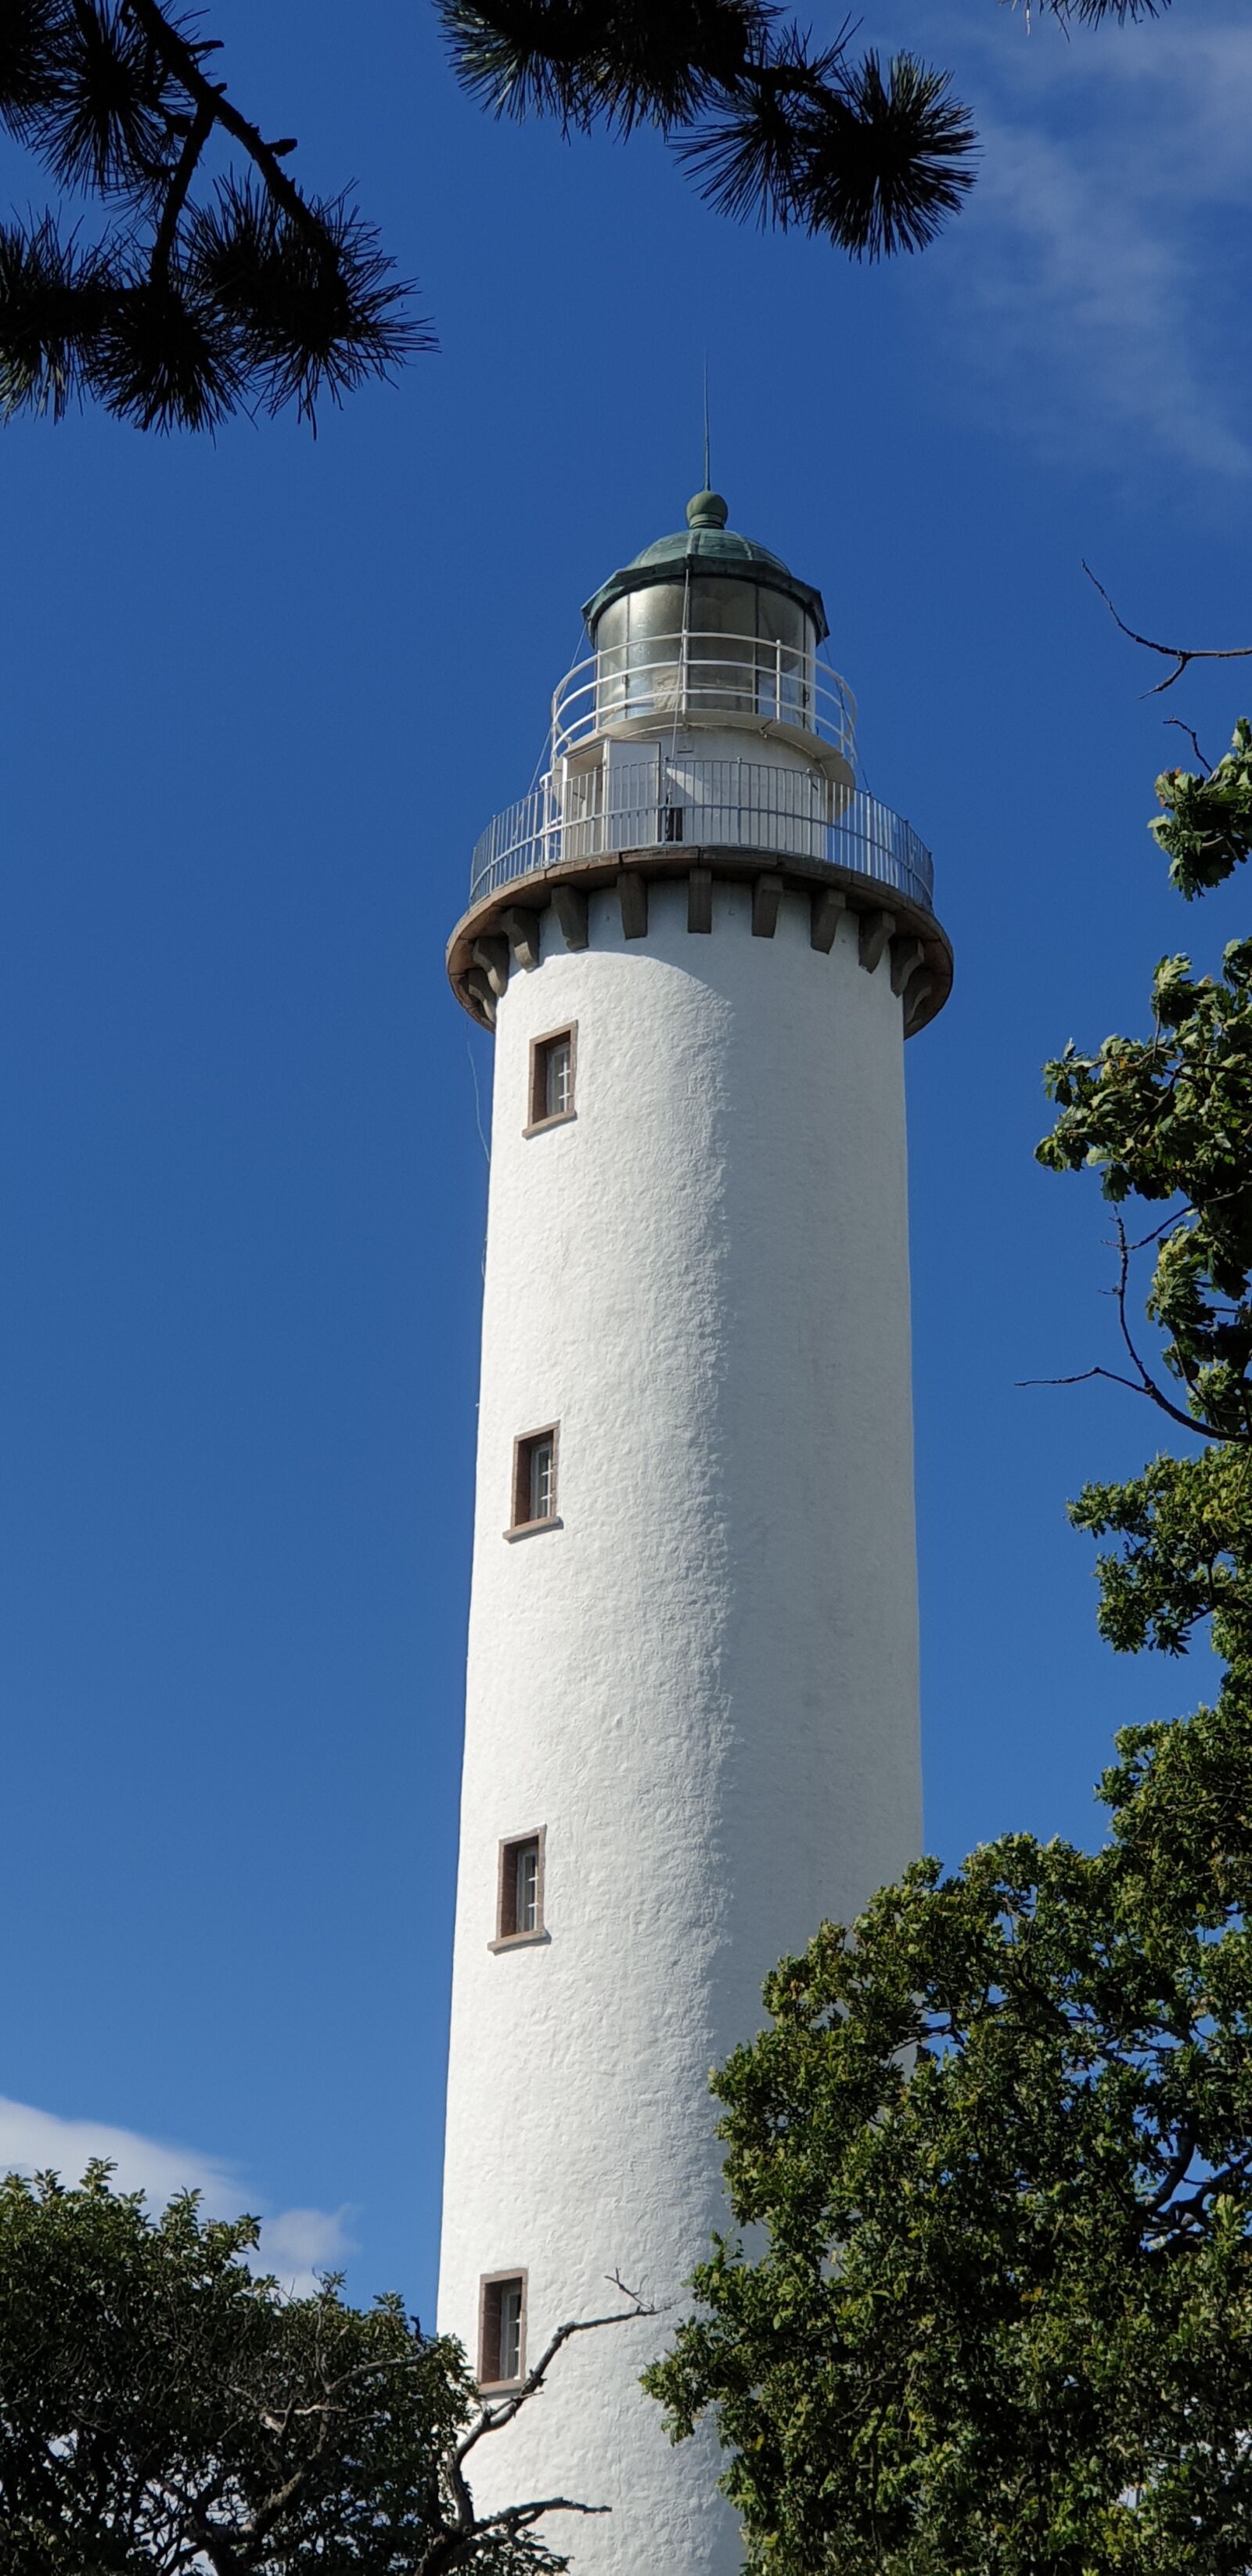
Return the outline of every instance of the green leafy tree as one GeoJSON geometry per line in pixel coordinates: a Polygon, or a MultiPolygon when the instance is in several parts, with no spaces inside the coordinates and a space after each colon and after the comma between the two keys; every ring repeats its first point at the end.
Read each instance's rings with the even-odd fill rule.
{"type": "Polygon", "coordinates": [[[424,2336],[392,2296],[363,2313],[345,2304],[333,2278],[310,2297],[288,2298],[246,2263],[259,2238],[256,2220],[204,2221],[192,2193],[178,2197],[154,2220],[139,2195],[116,2194],[100,2162],[71,2190],[49,2175],[0,2181],[0,2568],[14,2576],[332,2576],[526,2576],[562,2565],[535,2528],[546,2516],[599,2510],[556,2494],[479,2515],[469,2483],[474,2449],[542,2388],[555,2356],[572,2335],[640,2313],[639,2304],[559,2329],[520,2390],[490,2406],[480,2400],[458,2344],[424,2336]]]}
{"type": "MultiPolygon", "coordinates": [[[[878,1895],[851,1931],[829,1925],[767,1982],[768,2028],[716,2077],[733,2217],[754,2241],[722,2240],[694,2279],[700,2307],[647,2378],[678,2438],[714,2414],[754,2569],[812,2576],[1245,2576],[1252,2559],[1252,999],[1252,941],[1233,942],[1215,979],[1173,957],[1154,976],[1152,1034],[1061,1056],[1045,1076],[1058,1116],[1039,1156],[1053,1170],[1096,1169],[1118,1217],[1125,1368],[1111,1369],[1201,1444],[1123,1484],[1089,1486],[1070,1509],[1077,1525],[1114,1542],[1099,1560],[1101,1626],[1114,1647],[1180,1653],[1203,1621],[1224,1666],[1216,1702],[1183,1720],[1125,1730],[1101,1787],[1111,1831],[1098,1852],[1012,1833],[976,1852],[950,1877],[926,1860],[878,1895]],[[1137,1258],[1151,1265],[1145,1305],[1160,1346],[1146,1357],[1130,1326],[1127,1285],[1137,1258]],[[1132,1239],[1123,1212],[1137,1201],[1160,1220],[1132,1239]]],[[[1163,776],[1154,833],[1185,898],[1223,881],[1252,849],[1252,729],[1244,724],[1215,768],[1163,776]]]]}
{"type": "MultiPolygon", "coordinates": [[[[0,16],[0,120],[51,174],[60,202],[27,224],[0,225],[0,412],[40,409],[55,419],[84,394],[144,429],[210,428],[234,411],[295,407],[306,416],[433,343],[375,230],[346,195],[309,193],[291,174],[292,137],[269,138],[214,75],[219,44],[165,0],[5,0],[0,16]],[[87,205],[103,211],[103,230],[82,235],[87,205]]],[[[805,231],[869,260],[924,247],[961,204],[972,182],[976,139],[969,113],[952,94],[949,74],[907,53],[854,52],[850,22],[821,43],[770,0],[435,0],[457,79],[495,115],[553,117],[565,131],[659,129],[714,205],[733,216],[805,231]]],[[[1156,0],[1045,0],[1062,18],[1153,15],[1156,0]]]]}

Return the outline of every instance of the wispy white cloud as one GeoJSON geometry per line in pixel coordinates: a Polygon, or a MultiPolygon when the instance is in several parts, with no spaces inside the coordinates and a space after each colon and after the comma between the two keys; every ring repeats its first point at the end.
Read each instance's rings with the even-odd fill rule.
{"type": "Polygon", "coordinates": [[[1117,436],[1134,428],[1160,453],[1227,480],[1252,473],[1245,324],[1252,256],[1252,28],[1231,19],[1197,29],[1193,19],[1064,35],[1045,17],[1025,36],[1021,23],[982,8],[962,13],[945,48],[977,110],[984,149],[980,182],[935,274],[942,319],[1006,412],[1027,419],[1041,442],[1099,443],[1107,462],[1118,457],[1117,436]]]}
{"type": "Polygon", "coordinates": [[[1111,194],[1103,171],[1093,175],[1080,149],[1026,128],[990,123],[986,129],[987,168],[975,222],[982,235],[965,319],[981,337],[981,362],[1013,368],[1040,435],[1047,439],[1137,424],[1159,447],[1198,468],[1241,477],[1252,468],[1252,452],[1200,333],[1188,326],[1188,305],[1200,290],[1188,244],[1153,211],[1111,194]]]}
{"type": "Polygon", "coordinates": [[[354,2247],[348,2231],[352,2213],[347,2205],[334,2212],[307,2208],[267,2213],[230,2163],[198,2150],[177,2146],[99,2121],[69,2118],[0,2097],[0,2169],[29,2173],[52,2168],[66,2181],[77,2181],[92,2158],[108,2159],[116,2167],[115,2186],[122,2191],[143,2190],[154,2208],[163,2207],[177,2190],[198,2190],[209,2216],[233,2216],[248,2207],[263,2218],[259,2261],[295,2296],[311,2291],[319,2273],[340,2268],[354,2247]]]}
{"type": "Polygon", "coordinates": [[[334,2213],[314,2208],[291,2208],[263,2221],[262,2251],[267,2270],[273,2270],[286,2285],[299,2289],[312,2286],[318,2274],[338,2269],[354,2247],[345,2230],[351,2213],[345,2206],[334,2213]]]}

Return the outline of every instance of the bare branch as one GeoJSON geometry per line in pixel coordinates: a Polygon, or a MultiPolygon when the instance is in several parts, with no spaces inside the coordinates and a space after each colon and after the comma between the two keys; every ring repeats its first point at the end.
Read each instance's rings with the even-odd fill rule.
{"type": "Polygon", "coordinates": [[[1119,630],[1130,640],[1145,649],[1174,662],[1175,668],[1153,688],[1143,693],[1145,697],[1161,694],[1172,686],[1192,662],[1204,660],[1223,660],[1252,657],[1252,646],[1231,648],[1195,648],[1164,644],[1149,638],[1130,628],[1117,611],[1104,587],[1087,562],[1082,558],[1082,569],[1102,598],[1119,630]]]}
{"type": "Polygon", "coordinates": [[[1139,1394],[1146,1394],[1177,1423],[1198,1438],[1242,1446],[1240,1435],[1221,1431],[1197,1421],[1177,1407],[1150,1380],[1146,1385],[1141,1379],[1131,1378],[1100,1365],[1094,1365],[1082,1371],[1069,1374],[1036,1378],[1013,1382],[1018,1389],[1071,1386],[1099,1379],[1116,1384],[1139,1394]]]}
{"type": "Polygon", "coordinates": [[[480,2518],[477,2525],[478,2532],[501,2527],[513,2529],[527,2528],[544,2515],[551,2512],[566,2511],[587,2516],[607,2515],[613,2509],[606,2505],[589,2505],[583,2502],[558,2496],[504,2509],[498,2513],[480,2518]]]}
{"type": "MultiPolygon", "coordinates": [[[[1189,1202],[1174,1211],[1141,1237],[1130,1240],[1128,1250],[1133,1253],[1149,1248],[1191,1218],[1195,1217],[1197,1213],[1194,1203],[1189,1202]]],[[[1221,1204],[1222,1200],[1215,1197],[1208,1202],[1210,1207],[1221,1204]]],[[[1234,1193],[1225,1193],[1223,1199],[1231,1198],[1234,1193]]]]}
{"type": "Polygon", "coordinates": [[[1131,1363],[1138,1373],[1142,1391],[1150,1395],[1163,1409],[1177,1411],[1153,1379],[1133,1340],[1126,1311],[1126,1302],[1130,1256],[1125,1225],[1119,1214],[1115,1219],[1119,1259],[1119,1266],[1116,1296],[1120,1332],[1131,1363]]]}
{"type": "Polygon", "coordinates": [[[551,2364],[562,2347],[576,2335],[657,2315],[659,2310],[622,2282],[619,2273],[609,2277],[631,2303],[629,2307],[596,2317],[569,2321],[559,2326],[520,2388],[498,2407],[484,2407],[456,2450],[457,2469],[482,2437],[511,2423],[523,2405],[542,2387],[551,2364]]]}
{"type": "Polygon", "coordinates": [[[524,2530],[529,2530],[548,2512],[568,2512],[590,2517],[610,2513],[611,2507],[588,2505],[579,2501],[557,2496],[506,2509],[478,2520],[470,2509],[469,2519],[444,2536],[422,2559],[420,2576],[445,2576],[468,2558],[476,2556],[484,2533],[504,2531],[510,2538],[524,2530]]]}
{"type": "MultiPolygon", "coordinates": [[[[1148,1397],[1169,1418],[1197,1438],[1227,1445],[1244,1446],[1245,1434],[1224,1431],[1208,1421],[1201,1421],[1175,1404],[1150,1373],[1137,1348],[1130,1329],[1126,1308],[1130,1255],[1142,1245],[1129,1242],[1121,1216],[1116,1217],[1119,1258],[1119,1276],[1115,1294],[1122,1338],[1137,1375],[1132,1378],[1098,1364],[1080,1372],[1047,1378],[1039,1378],[1014,1382],[1019,1389],[1042,1386],[1067,1386],[1102,1379],[1148,1397]]],[[[1165,1221],[1154,1233],[1182,1220],[1177,1215],[1165,1221]]],[[[1144,1246],[1153,1240],[1152,1234],[1142,1239],[1144,1246]]]]}
{"type": "Polygon", "coordinates": [[[1172,717],[1162,720],[1168,726],[1172,726],[1183,731],[1191,743],[1195,758],[1205,772],[1210,772],[1214,765],[1207,758],[1200,747],[1194,729],[1179,719],[1172,717]]]}
{"type": "Polygon", "coordinates": [[[659,2313],[614,2272],[612,2282],[630,2304],[622,2309],[593,2318],[568,2321],[556,2330],[520,2389],[500,2407],[484,2406],[464,2438],[448,2456],[446,2465],[456,2518],[454,2527],[424,2563],[423,2576],[446,2576],[477,2544],[478,2536],[487,2528],[527,2529],[546,2512],[559,2510],[588,2514],[606,2512],[608,2507],[590,2506],[561,2497],[510,2507],[479,2520],[463,2464],[480,2439],[512,2422],[525,2402],[541,2389],[555,2356],[573,2336],[659,2313]]]}

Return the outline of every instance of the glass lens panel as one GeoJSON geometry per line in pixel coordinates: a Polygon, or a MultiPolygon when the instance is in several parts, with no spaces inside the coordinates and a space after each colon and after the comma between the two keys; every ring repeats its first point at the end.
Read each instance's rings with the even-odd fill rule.
{"type": "Polygon", "coordinates": [[[693,579],[691,586],[689,624],[694,633],[724,634],[751,639],[756,636],[758,591],[756,583],[744,580],[706,577],[693,579]]]}
{"type": "Polygon", "coordinates": [[[758,593],[758,634],[771,642],[779,642],[798,652],[812,645],[811,623],[799,602],[780,593],[762,587],[758,593]]]}
{"type": "Polygon", "coordinates": [[[620,717],[625,710],[629,599],[625,598],[613,603],[602,615],[596,627],[596,722],[602,725],[620,717]]]}
{"type": "Polygon", "coordinates": [[[682,629],[685,582],[654,584],[628,595],[629,634],[632,644],[644,639],[677,636],[682,629]]]}
{"type": "Polygon", "coordinates": [[[596,648],[601,654],[612,651],[624,645],[628,632],[629,597],[614,601],[603,613],[597,623],[595,634],[596,648]]]}
{"type": "Polygon", "coordinates": [[[691,638],[688,655],[688,691],[690,704],[694,713],[725,710],[752,715],[756,709],[756,586],[746,582],[705,578],[692,583],[690,606],[691,638]]]}
{"type": "Polygon", "coordinates": [[[810,722],[812,666],[814,635],[813,623],[798,602],[762,589],[759,600],[759,688],[762,712],[771,713],[788,723],[806,725],[810,722]]]}

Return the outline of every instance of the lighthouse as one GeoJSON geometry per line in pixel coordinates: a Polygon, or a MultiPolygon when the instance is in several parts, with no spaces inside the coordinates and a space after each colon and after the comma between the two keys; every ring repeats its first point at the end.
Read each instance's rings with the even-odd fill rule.
{"type": "Polygon", "coordinates": [[[763,546],[731,531],[722,497],[706,488],[688,504],[686,523],[603,583],[584,609],[590,652],[557,687],[542,781],[484,832],[447,962],[455,994],[494,1037],[494,1085],[439,2317],[464,2343],[483,2390],[508,2397],[561,2323],[617,2307],[616,2274],[658,2312],[569,2342],[541,2394],[473,2455],[478,2508],[556,2495],[610,2510],[546,2527],[580,2576],[729,2576],[742,2556],[711,2440],[671,2447],[637,2377],[683,2311],[683,2283],[725,2216],[708,2071],[762,2023],[762,1978],[826,1918],[847,1920],[921,1848],[903,1046],[946,1000],[952,953],[933,912],[931,859],[911,827],[857,784],[853,698],[821,652],[829,633],[821,593],[763,546]]]}

